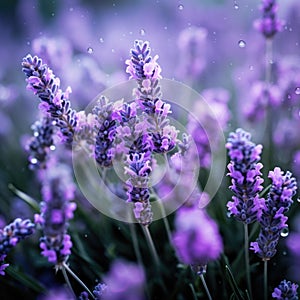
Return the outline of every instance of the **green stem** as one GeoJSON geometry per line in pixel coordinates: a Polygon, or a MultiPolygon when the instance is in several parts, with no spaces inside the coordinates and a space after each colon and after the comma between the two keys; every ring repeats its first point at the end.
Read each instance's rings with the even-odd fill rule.
{"type": "Polygon", "coordinates": [[[244,245],[245,257],[246,275],[248,291],[249,291],[250,299],[252,299],[251,279],[250,272],[249,254],[249,243],[248,228],[248,224],[245,224],[244,222],[244,245]]]}
{"type": "Polygon", "coordinates": [[[267,266],[268,260],[264,260],[264,300],[267,300],[268,298],[268,277],[267,266]]]}
{"type": "Polygon", "coordinates": [[[89,293],[93,300],[94,298],[95,300],[95,296],[93,294],[83,282],[70,268],[64,261],[62,266],[63,268],[64,269],[69,272],[69,273],[83,288],[89,293]]]}
{"type": "Polygon", "coordinates": [[[154,261],[157,268],[158,266],[159,268],[159,258],[153,242],[150,231],[149,230],[148,226],[143,226],[142,224],[142,228],[144,233],[149,247],[154,261]]]}
{"type": "Polygon", "coordinates": [[[212,300],[212,298],[207,285],[203,274],[201,274],[200,277],[205,290],[208,298],[210,300],[212,300]]]}
{"type": "Polygon", "coordinates": [[[70,282],[65,269],[64,267],[62,268],[61,269],[62,273],[65,280],[74,298],[75,300],[76,298],[76,296],[70,282]]]}

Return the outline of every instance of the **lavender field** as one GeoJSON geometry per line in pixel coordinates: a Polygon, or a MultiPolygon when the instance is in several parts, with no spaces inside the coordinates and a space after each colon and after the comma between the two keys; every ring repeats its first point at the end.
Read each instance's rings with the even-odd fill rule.
{"type": "Polygon", "coordinates": [[[118,300],[179,299],[235,299],[239,300],[298,299],[300,278],[300,202],[298,192],[300,169],[300,1],[244,0],[121,1],[71,0],[63,1],[16,0],[0,2],[1,61],[0,78],[0,146],[0,299],[37,299],[42,300],[91,299],[118,300]]]}

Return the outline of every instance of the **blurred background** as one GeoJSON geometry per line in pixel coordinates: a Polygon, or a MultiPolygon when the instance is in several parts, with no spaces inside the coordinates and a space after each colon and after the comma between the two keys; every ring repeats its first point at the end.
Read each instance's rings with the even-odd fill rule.
{"type": "MultiPolygon", "coordinates": [[[[210,92],[223,91],[219,94],[221,106],[215,106],[227,138],[229,132],[241,127],[251,132],[255,143],[268,143],[265,139],[266,124],[265,115],[267,105],[261,102],[261,85],[265,77],[265,40],[261,33],[252,28],[254,20],[260,18],[259,1],[247,0],[185,0],[177,1],[159,0],[139,1],[71,0],[63,1],[41,0],[0,0],[0,32],[1,36],[0,55],[1,59],[0,76],[0,222],[2,226],[17,217],[32,218],[33,214],[29,207],[7,188],[10,183],[34,197],[40,200],[40,193],[32,172],[28,169],[27,156],[24,150],[24,142],[31,133],[30,125],[38,118],[38,100],[26,87],[25,77],[21,69],[22,58],[29,53],[40,56],[61,80],[61,88],[72,87],[71,101],[76,110],[84,109],[102,90],[127,80],[125,61],[136,39],[149,40],[153,55],[158,54],[163,77],[180,81],[209,98],[210,92]]],[[[271,64],[274,89],[274,117],[272,121],[272,149],[266,149],[264,160],[266,176],[269,169],[277,166],[291,170],[300,179],[300,128],[299,119],[300,83],[300,2],[296,0],[279,1],[279,17],[286,21],[283,30],[274,37],[272,61],[266,62],[271,64]]],[[[21,266],[19,271],[31,275],[27,280],[18,277],[18,272],[12,277],[0,278],[0,294],[6,295],[4,299],[15,299],[21,295],[31,300],[40,294],[39,288],[30,286],[31,279],[36,278],[46,286],[60,286],[63,280],[39,257],[38,236],[28,241],[12,254],[11,261],[21,266]]],[[[93,221],[100,217],[87,203],[84,209],[92,212],[90,221],[85,211],[77,212],[76,225],[78,238],[76,243],[78,257],[84,261],[79,250],[83,239],[90,250],[87,255],[101,267],[95,274],[99,276],[108,268],[109,259],[116,256],[116,247],[126,245],[128,233],[122,224],[112,222],[109,231],[111,235],[97,245],[89,235],[101,239],[93,221]],[[98,258],[97,255],[106,251],[106,258],[98,258]]],[[[235,235],[238,225],[226,218],[226,202],[232,197],[227,188],[230,181],[225,180],[218,198],[219,202],[207,208],[219,222],[225,243],[225,249],[232,260],[235,256],[243,235],[235,235]]],[[[288,248],[284,241],[280,246],[281,257],[274,259],[275,273],[283,272],[299,282],[299,272],[294,272],[300,258],[294,255],[296,245],[288,248]]],[[[296,208],[291,211],[290,230],[299,240],[300,228],[300,217],[296,208]]],[[[78,269],[91,283],[95,277],[89,268],[83,271],[78,269]]],[[[130,257],[130,249],[121,251],[124,256],[130,257]]],[[[271,282],[278,283],[277,275],[271,275],[271,282]]],[[[216,271],[220,281],[223,275],[216,271]]]]}

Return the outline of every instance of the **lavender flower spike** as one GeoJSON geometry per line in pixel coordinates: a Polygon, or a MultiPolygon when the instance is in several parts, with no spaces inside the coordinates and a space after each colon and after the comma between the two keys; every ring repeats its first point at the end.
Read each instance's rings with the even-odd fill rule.
{"type": "Polygon", "coordinates": [[[284,280],[280,282],[279,286],[275,288],[273,294],[272,292],[272,297],[273,299],[286,300],[298,300],[297,292],[298,286],[298,285],[289,281],[284,280]]]}
{"type": "Polygon", "coordinates": [[[40,247],[42,250],[42,255],[48,258],[49,262],[59,265],[67,260],[68,257],[71,253],[72,242],[70,237],[67,233],[68,221],[73,218],[73,213],[76,208],[76,204],[70,201],[74,198],[75,186],[70,175],[70,171],[66,166],[58,165],[46,170],[42,182],[43,187],[42,190],[43,201],[41,204],[41,215],[35,215],[35,222],[41,225],[44,235],[40,240],[40,247]]]}
{"type": "Polygon", "coordinates": [[[254,21],[254,27],[259,31],[267,38],[272,38],[276,33],[281,31],[283,28],[284,23],[283,21],[278,19],[277,14],[278,6],[276,2],[276,0],[262,0],[262,4],[260,8],[263,14],[262,18],[254,21]]]}
{"type": "Polygon", "coordinates": [[[33,135],[29,142],[26,146],[26,149],[29,154],[28,161],[29,159],[29,169],[35,169],[39,168],[42,169],[47,167],[48,154],[50,150],[54,150],[55,148],[53,136],[54,132],[54,125],[49,117],[45,117],[38,121],[37,121],[32,125],[33,135]]]}
{"type": "Polygon", "coordinates": [[[153,214],[151,210],[151,205],[149,200],[150,194],[148,186],[149,180],[149,175],[152,170],[150,166],[150,160],[149,156],[144,153],[131,153],[127,155],[127,162],[128,166],[125,169],[125,173],[129,175],[129,179],[126,181],[128,189],[127,193],[128,197],[128,202],[134,202],[134,214],[139,223],[145,226],[149,225],[152,222],[153,214]]]}
{"type": "Polygon", "coordinates": [[[41,102],[39,108],[50,115],[53,120],[60,129],[62,141],[70,143],[72,142],[77,121],[76,115],[76,111],[72,109],[69,99],[69,94],[71,93],[71,89],[69,86],[64,93],[60,88],[60,79],[54,75],[52,70],[45,64],[43,64],[42,60],[36,56],[33,57],[29,54],[23,58],[22,69],[27,78],[27,89],[31,90],[40,98],[41,102]]]}
{"type": "Polygon", "coordinates": [[[205,270],[204,266],[209,262],[217,259],[223,250],[223,243],[216,224],[205,212],[205,211],[198,208],[197,206],[189,207],[184,206],[177,211],[175,221],[175,232],[173,235],[173,244],[178,257],[183,263],[192,265],[193,266],[200,266],[205,270]]]}
{"type": "Polygon", "coordinates": [[[296,194],[297,184],[295,179],[289,171],[284,174],[277,166],[274,170],[269,172],[269,177],[272,181],[272,185],[268,195],[262,215],[259,221],[261,227],[259,235],[256,241],[251,243],[251,248],[258,256],[264,260],[268,260],[276,254],[276,249],[280,236],[282,230],[287,227],[286,221],[289,219],[284,214],[286,213],[293,202],[292,197],[296,194]]]}
{"type": "Polygon", "coordinates": [[[5,275],[4,269],[10,264],[6,264],[5,265],[4,260],[9,251],[14,247],[22,240],[32,234],[33,234],[35,226],[29,219],[23,220],[19,218],[17,218],[11,223],[6,226],[2,229],[0,229],[0,275],[5,275]]]}
{"type": "Polygon", "coordinates": [[[231,160],[228,166],[229,171],[228,175],[232,178],[232,184],[230,188],[234,194],[232,198],[233,201],[230,201],[226,204],[231,215],[236,219],[246,224],[250,224],[261,217],[264,200],[259,197],[259,192],[263,189],[262,184],[263,180],[260,171],[263,166],[259,163],[262,146],[254,144],[251,140],[251,135],[247,132],[241,129],[237,129],[236,132],[230,133],[226,146],[229,151],[229,156],[231,160]]]}

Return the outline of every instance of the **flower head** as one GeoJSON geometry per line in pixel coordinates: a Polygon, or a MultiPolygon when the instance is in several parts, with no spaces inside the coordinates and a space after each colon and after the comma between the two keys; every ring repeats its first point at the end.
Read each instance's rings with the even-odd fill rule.
{"type": "Polygon", "coordinates": [[[254,25],[255,28],[259,31],[267,38],[272,38],[276,33],[281,31],[283,27],[284,23],[282,20],[278,19],[277,13],[278,7],[276,0],[262,0],[262,4],[260,8],[263,14],[262,18],[260,19],[255,20],[254,25]]]}
{"type": "Polygon", "coordinates": [[[192,207],[182,207],[177,211],[175,221],[175,232],[173,235],[173,243],[178,257],[184,264],[199,265],[205,265],[209,262],[217,259],[223,250],[223,243],[216,224],[204,211],[194,206],[192,207]]]}
{"type": "Polygon", "coordinates": [[[272,294],[272,298],[282,300],[297,300],[298,298],[297,293],[298,285],[289,281],[285,280],[284,280],[280,282],[279,286],[275,288],[272,294]]]}
{"type": "Polygon", "coordinates": [[[285,173],[279,168],[277,166],[274,170],[269,172],[269,177],[272,181],[272,185],[267,197],[265,204],[265,208],[263,210],[262,215],[259,221],[261,227],[259,235],[256,241],[251,243],[251,248],[258,256],[264,260],[268,260],[276,254],[276,249],[280,236],[281,231],[288,227],[286,223],[288,219],[285,215],[293,202],[292,197],[296,194],[297,184],[295,179],[289,171],[285,173]]]}
{"type": "Polygon", "coordinates": [[[227,174],[231,177],[232,181],[231,189],[234,194],[232,198],[233,201],[229,201],[227,205],[229,212],[238,220],[247,224],[251,223],[260,218],[264,205],[264,201],[259,197],[259,193],[262,189],[262,180],[260,171],[263,164],[259,163],[262,146],[254,144],[251,140],[251,135],[247,132],[241,129],[237,129],[236,132],[232,132],[229,137],[226,146],[229,151],[229,156],[231,160],[228,166],[229,173],[227,174]]]}
{"type": "Polygon", "coordinates": [[[107,288],[101,299],[108,300],[141,300],[145,299],[145,297],[143,289],[146,277],[143,268],[133,263],[128,262],[121,260],[116,260],[111,267],[109,272],[104,276],[103,280],[107,286],[107,288]]]}
{"type": "Polygon", "coordinates": [[[62,142],[72,142],[77,121],[76,111],[71,108],[71,104],[69,100],[69,94],[71,93],[71,89],[69,86],[64,93],[60,88],[60,79],[54,75],[52,70],[45,64],[43,64],[42,60],[36,56],[33,57],[29,54],[23,58],[22,69],[27,78],[27,89],[31,90],[40,98],[41,102],[40,108],[43,112],[48,114],[59,128],[61,133],[62,142]]]}

